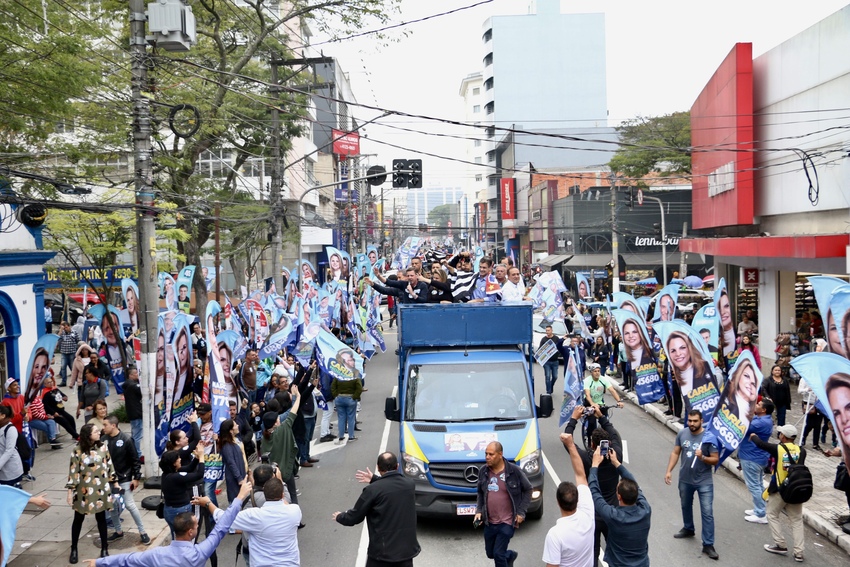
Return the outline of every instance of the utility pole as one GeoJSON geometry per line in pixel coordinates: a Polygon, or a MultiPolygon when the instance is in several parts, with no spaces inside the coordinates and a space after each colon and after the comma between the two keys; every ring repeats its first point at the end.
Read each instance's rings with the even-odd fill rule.
{"type": "Polygon", "coordinates": [[[687,238],[688,223],[684,221],[683,226],[682,237],[681,237],[679,246],[680,248],[680,265],[679,278],[684,279],[687,275],[687,270],[686,253],[681,250],[681,240],[687,238]]]}
{"type": "Polygon", "coordinates": [[[281,266],[283,262],[282,254],[280,206],[281,200],[281,175],[282,169],[280,147],[280,117],[278,99],[279,88],[278,83],[278,61],[274,58],[271,62],[271,76],[273,103],[271,112],[272,126],[272,159],[273,163],[269,196],[270,214],[270,230],[272,235],[271,258],[271,269],[276,288],[282,292],[282,277],[281,266]]]}
{"type": "Polygon", "coordinates": [[[136,203],[142,207],[137,213],[138,282],[142,315],[140,382],[142,394],[144,435],[142,453],[146,455],[145,477],[156,476],[152,395],[156,366],[157,332],[159,308],[155,226],[152,208],[154,204],[150,101],[144,94],[148,84],[147,69],[145,0],[129,0],[130,18],[131,87],[133,104],[133,141],[136,203]]]}
{"type": "Polygon", "coordinates": [[[617,179],[612,171],[611,178],[611,223],[613,267],[612,276],[612,293],[620,292],[619,265],[619,241],[617,229],[617,192],[616,187],[617,179]]]}
{"type": "Polygon", "coordinates": [[[661,229],[662,253],[663,275],[662,274],[663,285],[666,286],[668,282],[667,269],[667,264],[666,243],[667,237],[664,205],[660,198],[647,196],[644,193],[643,200],[651,200],[657,202],[659,206],[661,215],[661,229]]]}
{"type": "Polygon", "coordinates": [[[215,221],[214,228],[215,254],[215,267],[216,271],[215,280],[215,287],[216,301],[220,303],[221,301],[221,257],[220,234],[220,202],[215,202],[215,221]]]}

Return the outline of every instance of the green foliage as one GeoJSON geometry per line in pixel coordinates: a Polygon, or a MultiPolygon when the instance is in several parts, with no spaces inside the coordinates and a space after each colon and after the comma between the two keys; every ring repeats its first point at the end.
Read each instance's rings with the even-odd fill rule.
{"type": "Polygon", "coordinates": [[[113,416],[117,417],[120,423],[129,423],[129,420],[125,405],[124,403],[116,405],[112,411],[108,413],[109,416],[113,416]]]}
{"type": "Polygon", "coordinates": [[[637,185],[647,185],[643,178],[653,173],[663,176],[683,176],[691,173],[691,152],[690,119],[689,112],[677,112],[669,115],[649,118],[641,117],[628,121],[617,128],[623,144],[608,164],[612,171],[629,178],[637,180],[637,185]]]}

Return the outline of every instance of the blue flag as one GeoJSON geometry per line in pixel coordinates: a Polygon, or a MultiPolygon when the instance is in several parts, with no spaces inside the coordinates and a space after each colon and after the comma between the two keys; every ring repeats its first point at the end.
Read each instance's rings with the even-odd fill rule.
{"type": "Polygon", "coordinates": [[[15,539],[16,529],[16,524],[29,500],[30,495],[22,490],[9,486],[0,485],[0,501],[4,502],[0,510],[0,541],[2,541],[2,557],[0,557],[0,567],[5,567],[9,556],[13,548],[15,539]]]}

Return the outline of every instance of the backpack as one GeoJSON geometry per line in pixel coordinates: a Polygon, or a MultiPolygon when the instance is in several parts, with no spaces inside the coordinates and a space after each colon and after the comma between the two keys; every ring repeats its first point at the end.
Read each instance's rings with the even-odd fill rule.
{"type": "MultiPolygon", "coordinates": [[[[17,435],[16,448],[22,462],[25,463],[29,461],[32,455],[32,451],[24,435],[22,433],[17,435]]],[[[10,427],[15,427],[9,423],[3,431],[4,439],[9,428],[10,427]]]]}
{"type": "Polygon", "coordinates": [[[793,504],[801,504],[806,502],[813,496],[813,478],[807,466],[799,464],[799,456],[796,461],[783,443],[779,445],[783,448],[788,456],[791,463],[788,468],[786,476],[784,480],[778,488],[779,494],[786,503],[793,504]]]}

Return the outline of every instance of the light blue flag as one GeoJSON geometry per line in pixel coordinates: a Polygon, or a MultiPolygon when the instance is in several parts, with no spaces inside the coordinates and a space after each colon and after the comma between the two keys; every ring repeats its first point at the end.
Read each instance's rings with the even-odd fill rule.
{"type": "Polygon", "coordinates": [[[680,387],[687,411],[695,409],[702,413],[704,422],[708,422],[717,407],[720,393],[714,369],[714,361],[709,352],[707,343],[699,333],[681,319],[667,322],[660,321],[653,326],[661,339],[671,370],[669,374],[671,380],[675,379],[680,387]]]}
{"type": "Polygon", "coordinates": [[[669,284],[660,290],[656,298],[654,315],[652,321],[671,321],[674,319],[680,285],[676,284],[669,284]]]}
{"type": "Polygon", "coordinates": [[[629,310],[622,309],[614,309],[612,313],[620,329],[627,356],[631,365],[632,376],[635,392],[641,405],[658,401],[664,396],[664,387],[658,371],[656,358],[648,332],[642,319],[629,310]]]}
{"type": "Polygon", "coordinates": [[[559,427],[563,427],[569,420],[574,409],[581,399],[582,391],[582,382],[580,378],[574,352],[571,348],[569,359],[565,365],[564,395],[559,417],[559,427]]]}
{"type": "Polygon", "coordinates": [[[30,495],[22,490],[10,486],[0,485],[0,501],[4,502],[0,510],[0,539],[2,542],[2,557],[0,557],[0,567],[5,567],[9,556],[14,546],[16,530],[16,524],[29,500],[30,495]]]}
{"type": "Polygon", "coordinates": [[[758,390],[763,377],[750,350],[744,350],[739,355],[729,374],[729,379],[723,390],[717,407],[710,422],[706,426],[706,430],[714,434],[717,438],[720,461],[717,466],[738,448],[754,416],[754,411],[758,398],[758,390]]]}

